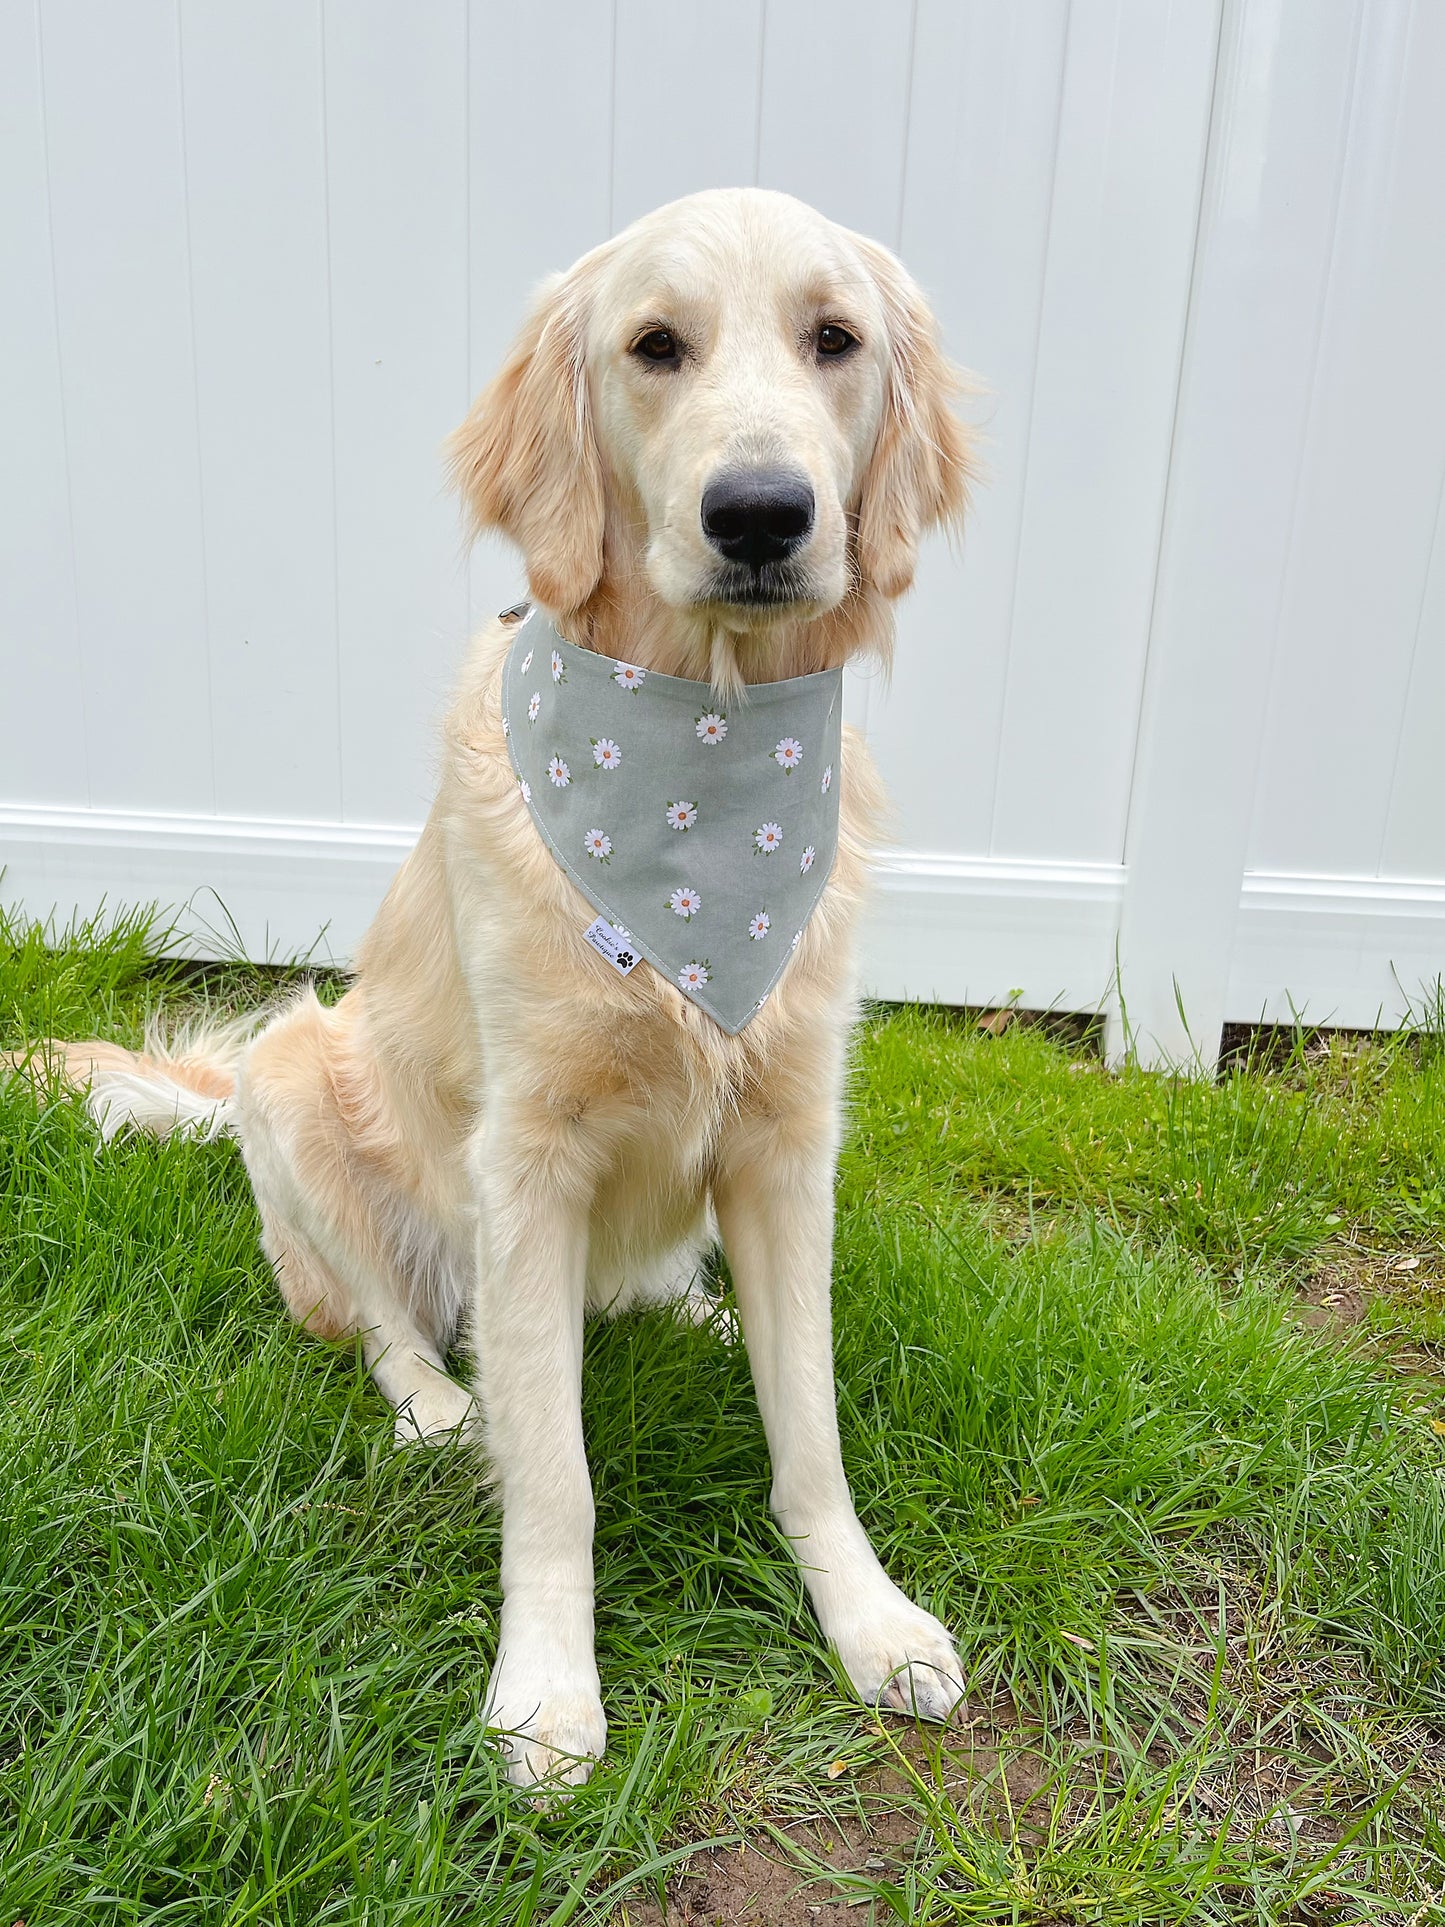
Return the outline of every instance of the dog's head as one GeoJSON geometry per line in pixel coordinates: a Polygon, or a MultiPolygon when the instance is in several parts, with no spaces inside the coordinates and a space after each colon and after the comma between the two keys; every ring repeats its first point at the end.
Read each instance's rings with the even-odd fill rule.
{"type": "Polygon", "coordinates": [[[500,528],[521,546],[535,597],[561,616],[583,609],[610,577],[640,579],[669,608],[740,636],[831,613],[852,596],[896,597],[911,582],[920,532],[962,514],[969,471],[967,433],[949,408],[955,385],[922,294],[891,254],[786,196],[757,190],[718,190],[676,202],[641,220],[546,286],[505,366],[451,442],[454,470],[477,528],[500,528]]]}

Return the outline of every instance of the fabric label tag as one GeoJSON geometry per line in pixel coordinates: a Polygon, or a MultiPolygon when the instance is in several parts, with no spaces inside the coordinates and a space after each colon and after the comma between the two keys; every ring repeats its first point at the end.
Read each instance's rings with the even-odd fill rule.
{"type": "Polygon", "coordinates": [[[584,932],[584,939],[622,975],[630,974],[639,960],[627,934],[599,916],[584,932]]]}

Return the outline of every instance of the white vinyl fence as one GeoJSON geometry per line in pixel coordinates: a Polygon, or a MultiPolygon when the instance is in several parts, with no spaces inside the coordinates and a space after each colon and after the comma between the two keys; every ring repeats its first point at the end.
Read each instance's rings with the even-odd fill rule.
{"type": "Polygon", "coordinates": [[[498,359],[536,281],[655,203],[706,185],[755,181],[788,189],[897,248],[933,297],[952,353],[983,376],[989,476],[961,556],[936,545],[904,614],[892,687],[859,677],[850,691],[899,806],[867,945],[868,984],[882,995],[1109,1010],[1119,1040],[1115,974],[1147,1055],[1204,1050],[1226,1020],[1394,1021],[1445,966],[1445,7],[1432,0],[771,0],[245,0],[0,0],[0,895],[37,914],[143,899],[185,905],[201,946],[349,952],[427,807],[437,718],[471,623],[517,597],[519,567],[498,549],[465,558],[436,451],[498,359]]]}

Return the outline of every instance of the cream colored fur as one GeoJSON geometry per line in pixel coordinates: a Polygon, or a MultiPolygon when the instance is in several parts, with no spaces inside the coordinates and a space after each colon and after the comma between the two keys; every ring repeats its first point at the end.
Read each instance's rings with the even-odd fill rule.
{"type": "MultiPolygon", "coordinates": [[[[731,1037],[645,964],[622,980],[580,938],[593,914],[546,850],[518,793],[501,729],[498,685],[512,625],[501,618],[476,641],[446,724],[441,785],[426,825],[359,950],[353,984],[333,1009],[307,993],[276,1012],[254,1038],[195,1039],[135,1057],[104,1044],[56,1046],[109,1136],[122,1126],[234,1131],[255,1188],[267,1251],[294,1318],[328,1339],[358,1334],[403,1441],[480,1425],[504,1514],[502,1631],[486,1704],[520,1783],[584,1778],[606,1735],[593,1647],[592,1505],[579,1406],[583,1312],[694,1295],[698,1262],[716,1234],[726,1249],[773,1461],[772,1506],[799,1557],[822,1626],[863,1698],[945,1719],[959,1698],[961,1669],[948,1634],[885,1577],[856,1518],[840,1462],[832,1380],[829,1293],[834,1177],[853,996],[853,936],[882,797],[862,741],[845,735],[839,862],[785,977],[753,1023],[731,1037]],[[447,1375],[446,1354],[463,1320],[476,1361],[471,1392],[447,1375]]],[[[961,512],[968,454],[923,299],[891,256],[781,195],[734,190],[692,197],[641,221],[546,289],[507,364],[452,442],[453,467],[477,526],[503,528],[523,549],[533,593],[571,640],[639,664],[737,687],[889,650],[889,600],[909,584],[920,531],[961,512]],[[796,601],[763,611],[708,599],[710,556],[698,521],[701,492],[720,466],[781,461],[809,475],[818,507],[796,601]],[[669,373],[637,365],[637,332],[665,324],[687,343],[688,357],[669,373]],[[859,343],[839,365],[824,365],[814,343],[823,323],[845,325],[859,343]]]]}

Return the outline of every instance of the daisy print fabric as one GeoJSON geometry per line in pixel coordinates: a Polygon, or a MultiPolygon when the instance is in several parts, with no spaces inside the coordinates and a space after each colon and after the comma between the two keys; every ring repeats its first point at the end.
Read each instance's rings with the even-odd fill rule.
{"type": "Polygon", "coordinates": [[[533,609],[517,627],[502,676],[502,721],[506,746],[519,785],[516,802],[578,892],[578,943],[597,912],[622,931],[635,952],[730,1034],[746,1027],[791,961],[798,937],[821,896],[836,855],[841,764],[841,670],[749,687],[722,700],[713,686],[592,653],[564,640],[543,611],[533,609]]]}

